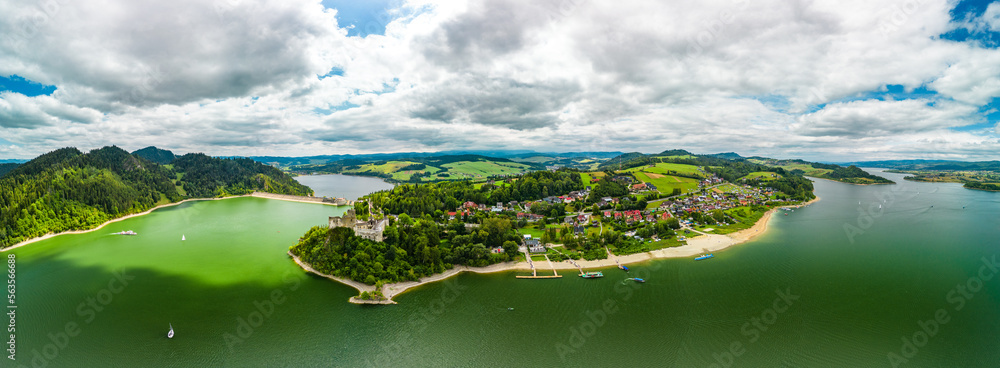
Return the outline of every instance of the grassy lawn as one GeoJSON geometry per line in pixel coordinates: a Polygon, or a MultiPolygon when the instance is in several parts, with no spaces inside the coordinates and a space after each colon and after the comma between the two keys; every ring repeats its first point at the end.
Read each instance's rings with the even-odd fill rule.
{"type": "Polygon", "coordinates": [[[708,226],[716,230],[711,233],[720,234],[726,234],[746,229],[752,227],[767,211],[755,212],[751,211],[749,207],[738,207],[724,211],[725,213],[739,221],[740,222],[723,226],[718,224],[708,226]],[[740,216],[741,210],[745,210],[746,216],[740,216]]]}
{"type": "Polygon", "coordinates": [[[527,234],[532,236],[532,238],[540,239],[541,238],[543,234],[543,230],[538,229],[535,225],[530,225],[519,229],[519,233],[523,235],[523,234],[527,234]]]}
{"type": "Polygon", "coordinates": [[[677,241],[676,236],[674,238],[655,241],[647,244],[648,250],[656,250],[660,249],[680,246],[685,244],[687,242],[683,242],[678,240],[677,241]]]}
{"type": "Polygon", "coordinates": [[[531,258],[532,261],[545,261],[546,259],[544,255],[532,255],[531,258]]]}

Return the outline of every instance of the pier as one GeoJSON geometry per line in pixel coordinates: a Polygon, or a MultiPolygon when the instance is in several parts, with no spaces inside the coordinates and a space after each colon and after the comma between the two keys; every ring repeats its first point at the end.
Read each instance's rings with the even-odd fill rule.
{"type": "Polygon", "coordinates": [[[514,277],[521,279],[544,279],[561,278],[562,276],[558,274],[547,255],[543,255],[548,263],[553,272],[553,275],[538,275],[537,270],[534,265],[529,253],[526,250],[524,253],[532,271],[532,276],[522,275],[518,275],[514,277]]]}

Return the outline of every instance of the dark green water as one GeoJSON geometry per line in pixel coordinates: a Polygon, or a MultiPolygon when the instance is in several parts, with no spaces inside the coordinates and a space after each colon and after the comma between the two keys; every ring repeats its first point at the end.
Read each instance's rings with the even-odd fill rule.
{"type": "Polygon", "coordinates": [[[191,203],[118,223],[94,233],[58,237],[15,250],[18,270],[17,363],[29,366],[36,350],[43,355],[52,334],[65,347],[49,346],[49,367],[136,366],[219,366],[234,367],[377,366],[478,367],[517,366],[662,366],[807,367],[890,366],[890,351],[909,360],[900,367],[997,367],[1000,360],[1000,276],[982,282],[977,292],[968,291],[961,309],[947,298],[958,284],[976,286],[983,258],[1000,257],[1000,194],[967,190],[956,184],[903,183],[897,186],[855,186],[818,180],[819,203],[771,219],[771,231],[756,240],[716,254],[713,260],[695,262],[690,259],[661,260],[633,266],[632,276],[648,278],[647,284],[621,284],[626,275],[618,269],[606,269],[604,279],[515,280],[513,274],[465,275],[412,290],[396,298],[398,305],[382,307],[355,306],[346,302],[353,289],[322,279],[305,276],[284,253],[306,229],[338,211],[334,207],[251,198],[191,203]],[[857,224],[858,203],[880,202],[884,197],[883,213],[851,241],[843,224],[857,224]],[[919,322],[933,319],[940,308],[948,321],[932,329],[933,336],[921,335],[919,322]],[[107,285],[122,268],[130,278],[127,286],[107,285]],[[61,339],[67,323],[79,324],[79,335],[61,339]],[[86,304],[89,297],[109,301],[100,312],[86,304]],[[105,234],[126,229],[138,231],[139,237],[110,236],[105,234]],[[780,299],[776,289],[792,293],[791,305],[780,299]],[[902,352],[904,336],[912,341],[916,332],[917,344],[902,352]],[[164,335],[170,322],[178,335],[169,341],[164,335]]]}

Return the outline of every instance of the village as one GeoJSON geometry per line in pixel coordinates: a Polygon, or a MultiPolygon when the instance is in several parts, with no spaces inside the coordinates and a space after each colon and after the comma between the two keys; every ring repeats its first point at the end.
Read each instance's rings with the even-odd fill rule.
{"type": "MultiPolygon", "coordinates": [[[[483,218],[494,217],[509,218],[521,235],[519,249],[526,253],[547,253],[552,246],[559,246],[567,233],[578,238],[603,234],[606,230],[614,230],[639,242],[650,243],[650,249],[683,245],[691,231],[723,233],[749,227],[760,216],[751,216],[770,207],[782,205],[787,201],[776,196],[776,191],[769,187],[730,183],[714,175],[709,175],[698,181],[697,188],[685,193],[669,195],[660,192],[653,183],[636,180],[633,176],[620,175],[609,178],[629,189],[626,195],[596,197],[593,189],[599,181],[595,177],[584,189],[557,196],[548,196],[539,200],[488,204],[466,201],[452,211],[442,213],[434,220],[441,225],[460,222],[468,229],[476,229],[483,218]],[[673,229],[684,233],[664,232],[650,234],[640,230],[658,223],[667,223],[673,229]],[[553,229],[560,235],[555,239],[546,239],[544,233],[553,229]]],[[[338,218],[331,218],[331,226],[352,226],[358,235],[370,239],[381,240],[380,230],[385,225],[381,223],[346,225],[338,218]]],[[[492,247],[491,253],[504,253],[503,247],[492,247]]]]}

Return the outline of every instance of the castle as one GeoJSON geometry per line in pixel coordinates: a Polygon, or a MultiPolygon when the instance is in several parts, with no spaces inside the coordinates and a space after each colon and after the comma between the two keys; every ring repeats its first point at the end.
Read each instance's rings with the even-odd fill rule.
{"type": "Polygon", "coordinates": [[[329,228],[346,227],[353,229],[356,236],[379,242],[383,241],[383,232],[387,223],[387,219],[362,221],[357,220],[355,210],[350,208],[343,216],[337,216],[329,217],[329,228]]]}

